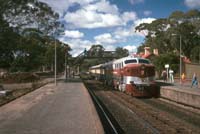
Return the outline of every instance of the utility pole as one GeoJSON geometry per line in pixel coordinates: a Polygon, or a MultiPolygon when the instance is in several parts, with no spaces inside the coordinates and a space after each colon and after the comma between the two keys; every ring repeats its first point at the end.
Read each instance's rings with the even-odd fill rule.
{"type": "Polygon", "coordinates": [[[56,87],[57,84],[57,75],[56,77],[57,73],[57,53],[56,46],[57,48],[56,43],[56,37],[55,40],[55,67],[54,74],[55,72],[54,76],[55,74],[54,78],[55,76],[54,81],[56,87]]]}
{"type": "Polygon", "coordinates": [[[181,35],[180,36],[180,84],[182,84],[181,80],[182,70],[182,57],[181,52],[182,54],[182,48],[181,35]]]}

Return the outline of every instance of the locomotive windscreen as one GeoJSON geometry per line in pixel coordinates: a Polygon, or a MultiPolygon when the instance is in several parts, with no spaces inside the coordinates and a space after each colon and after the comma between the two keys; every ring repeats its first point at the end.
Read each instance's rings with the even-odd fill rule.
{"type": "Polygon", "coordinates": [[[127,60],[126,59],[125,64],[133,63],[137,63],[137,60],[136,59],[130,59],[132,60],[127,60]]]}
{"type": "Polygon", "coordinates": [[[139,59],[139,63],[150,64],[150,62],[148,60],[144,59],[139,59]]]}
{"type": "MultiPolygon", "coordinates": [[[[125,64],[136,63],[137,63],[137,60],[135,59],[128,59],[130,60],[125,60],[125,64]]],[[[149,64],[150,64],[149,60],[143,59],[138,59],[138,63],[149,64]]]]}

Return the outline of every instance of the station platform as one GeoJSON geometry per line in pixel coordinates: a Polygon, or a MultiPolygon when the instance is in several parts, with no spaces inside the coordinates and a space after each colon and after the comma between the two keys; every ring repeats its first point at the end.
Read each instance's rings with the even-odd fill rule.
{"type": "Polygon", "coordinates": [[[181,84],[179,80],[180,79],[175,79],[175,83],[165,82],[163,80],[159,80],[155,81],[160,85],[160,97],[163,98],[176,102],[182,104],[186,106],[194,107],[195,108],[200,109],[200,88],[196,86],[191,87],[191,80],[189,80],[183,81],[185,82],[181,84]]]}
{"type": "Polygon", "coordinates": [[[54,83],[48,84],[38,89],[7,104],[0,107],[0,133],[3,134],[103,134],[104,132],[102,125],[94,105],[87,90],[83,84],[83,83],[78,81],[74,82],[70,81],[66,82],[60,79],[55,87],[54,83]]]}

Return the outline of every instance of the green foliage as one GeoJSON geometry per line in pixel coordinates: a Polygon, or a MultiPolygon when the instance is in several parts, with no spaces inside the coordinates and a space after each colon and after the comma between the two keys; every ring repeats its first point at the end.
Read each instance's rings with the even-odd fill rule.
{"type": "Polygon", "coordinates": [[[161,73],[161,72],[164,68],[165,64],[169,64],[171,69],[174,70],[175,74],[178,70],[179,66],[179,57],[177,55],[170,53],[165,53],[167,54],[163,54],[159,56],[152,61],[155,66],[157,71],[160,73],[161,73]]]}
{"type": "Polygon", "coordinates": [[[140,47],[138,48],[138,52],[141,52],[145,46],[147,46],[151,47],[151,49],[157,48],[159,50],[159,54],[167,54],[171,53],[178,56],[180,53],[180,43],[182,47],[182,51],[181,54],[189,58],[193,61],[197,61],[199,59],[198,57],[193,55],[193,52],[198,53],[193,49],[197,46],[200,46],[199,42],[200,40],[200,33],[199,35],[200,27],[200,20],[199,22],[200,16],[200,11],[198,10],[191,10],[185,13],[180,11],[176,11],[171,14],[168,18],[158,19],[149,24],[142,24],[135,28],[139,31],[145,30],[149,31],[144,44],[140,47]]]}
{"type": "MultiPolygon", "coordinates": [[[[51,67],[54,62],[54,44],[56,36],[61,30],[62,26],[58,21],[57,23],[58,16],[47,4],[40,2],[36,0],[8,0],[4,1],[0,0],[0,61],[0,68],[3,68],[13,72],[24,71],[22,72],[33,71],[37,71],[43,69],[41,68],[51,69],[51,67]],[[55,36],[53,38],[48,36],[47,35],[55,36]]],[[[58,60],[57,64],[58,68],[58,71],[63,71],[64,65],[65,53],[68,53],[69,58],[69,52],[71,49],[67,44],[67,48],[57,40],[57,54],[58,60]]]]}
{"type": "Polygon", "coordinates": [[[99,45],[92,45],[88,53],[89,56],[95,57],[99,57],[103,56],[103,53],[105,49],[102,45],[98,44],[99,45]]]}
{"type": "Polygon", "coordinates": [[[15,59],[14,58],[13,52],[16,51],[17,46],[16,43],[17,42],[19,37],[20,37],[17,33],[13,32],[12,28],[9,27],[7,22],[5,21],[1,18],[0,19],[0,68],[9,68],[11,66],[11,62],[15,59]]]}
{"type": "Polygon", "coordinates": [[[115,50],[115,57],[120,58],[128,56],[129,54],[128,50],[120,47],[117,47],[115,50]]]}

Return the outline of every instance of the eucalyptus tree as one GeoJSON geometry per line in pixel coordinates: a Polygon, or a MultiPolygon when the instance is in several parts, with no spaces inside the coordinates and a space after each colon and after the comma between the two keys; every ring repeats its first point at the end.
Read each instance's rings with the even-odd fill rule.
{"type": "Polygon", "coordinates": [[[140,48],[139,46],[138,51],[141,51],[143,47],[148,46],[152,48],[156,48],[158,49],[160,54],[172,53],[176,55],[180,55],[180,45],[182,45],[181,55],[187,56],[187,57],[192,59],[196,57],[194,55],[192,58],[192,54],[194,51],[193,47],[194,48],[200,45],[199,43],[200,33],[200,11],[198,10],[191,10],[187,12],[176,11],[174,12],[167,18],[158,19],[149,24],[144,23],[135,28],[139,31],[146,30],[148,31],[148,35],[147,35],[144,43],[140,48]]]}
{"type": "Polygon", "coordinates": [[[115,50],[115,54],[114,52],[115,57],[120,58],[125,57],[129,55],[129,51],[128,50],[121,47],[117,47],[115,50]]]}
{"type": "Polygon", "coordinates": [[[12,70],[18,71],[19,70],[25,70],[25,71],[39,68],[45,64],[45,51],[47,51],[50,46],[48,42],[53,37],[55,42],[56,35],[58,34],[59,30],[63,28],[63,25],[57,21],[59,19],[59,15],[52,10],[47,4],[40,2],[36,0],[0,0],[0,30],[3,31],[0,35],[0,41],[1,39],[0,48],[1,56],[7,57],[10,60],[6,60],[0,63],[0,67],[8,68],[12,66],[12,70]],[[18,66],[24,66],[22,68],[18,66]]]}

